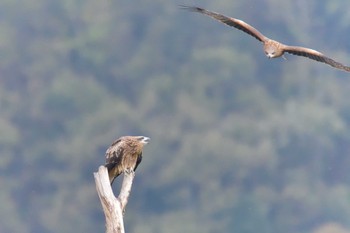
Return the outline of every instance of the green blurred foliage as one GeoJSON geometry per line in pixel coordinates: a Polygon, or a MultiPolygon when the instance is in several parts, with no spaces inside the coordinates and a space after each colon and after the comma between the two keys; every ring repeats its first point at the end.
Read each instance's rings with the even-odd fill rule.
{"type": "MultiPolygon", "coordinates": [[[[138,170],[125,217],[127,232],[236,232],[249,233],[258,231],[264,233],[349,232],[350,200],[350,104],[349,100],[350,80],[346,73],[301,57],[287,56],[288,60],[279,59],[267,60],[255,39],[204,16],[180,10],[178,4],[185,3],[154,0],[119,1],[39,0],[26,1],[4,0],[0,2],[0,185],[0,232],[23,233],[104,232],[104,217],[96,192],[92,173],[104,162],[104,153],[113,140],[122,135],[146,135],[153,139],[145,149],[143,162],[138,170]]],[[[271,0],[222,1],[204,1],[198,4],[211,10],[245,20],[270,36],[286,43],[312,47],[342,62],[349,63],[350,3],[338,0],[283,1],[271,0]]],[[[118,181],[114,189],[118,191],[118,181]]]]}

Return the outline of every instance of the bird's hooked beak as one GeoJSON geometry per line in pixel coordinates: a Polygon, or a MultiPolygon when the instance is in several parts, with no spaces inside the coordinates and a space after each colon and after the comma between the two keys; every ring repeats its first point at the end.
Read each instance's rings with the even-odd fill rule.
{"type": "Polygon", "coordinates": [[[270,59],[274,57],[273,54],[269,53],[266,53],[266,56],[270,59]]]}
{"type": "Polygon", "coordinates": [[[150,140],[150,138],[148,137],[143,136],[143,138],[141,142],[144,144],[148,144],[150,140]]]}

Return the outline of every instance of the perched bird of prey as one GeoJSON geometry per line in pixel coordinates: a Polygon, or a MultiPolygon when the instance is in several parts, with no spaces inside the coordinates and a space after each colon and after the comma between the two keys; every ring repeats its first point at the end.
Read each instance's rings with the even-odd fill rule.
{"type": "Polygon", "coordinates": [[[264,52],[268,58],[272,58],[281,57],[286,52],[294,55],[303,56],[317,61],[325,63],[331,66],[344,71],[350,72],[350,67],[344,65],[334,60],[315,50],[303,47],[293,46],[289,46],[268,38],[261,33],[256,29],[250,25],[241,20],[225,16],[215,12],[212,12],[202,8],[189,6],[181,6],[182,8],[187,10],[204,14],[213,18],[229,26],[234,27],[252,36],[258,40],[263,43],[264,52]]]}
{"type": "Polygon", "coordinates": [[[117,177],[122,173],[126,171],[135,171],[142,159],[142,152],[143,146],[149,142],[150,138],[143,136],[123,136],[118,139],[107,149],[106,154],[106,162],[105,166],[106,166],[108,170],[109,178],[111,185],[116,177],[117,177]]]}

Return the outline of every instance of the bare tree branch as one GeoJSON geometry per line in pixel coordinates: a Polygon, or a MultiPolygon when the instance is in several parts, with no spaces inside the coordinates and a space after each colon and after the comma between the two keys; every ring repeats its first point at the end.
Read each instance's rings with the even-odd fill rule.
{"type": "Polygon", "coordinates": [[[135,173],[133,170],[129,170],[124,172],[124,176],[122,185],[121,190],[119,194],[118,199],[120,203],[121,208],[124,214],[125,211],[125,208],[128,202],[128,199],[131,192],[131,189],[134,177],[135,177],[135,173]]]}
{"type": "Polygon", "coordinates": [[[98,172],[94,172],[94,176],[97,190],[103,209],[106,219],[106,233],[125,233],[123,218],[123,214],[125,210],[131,190],[132,185],[133,181],[135,175],[133,171],[128,171],[124,172],[124,177],[120,193],[117,199],[114,195],[109,180],[107,168],[104,166],[100,166],[98,172]]]}

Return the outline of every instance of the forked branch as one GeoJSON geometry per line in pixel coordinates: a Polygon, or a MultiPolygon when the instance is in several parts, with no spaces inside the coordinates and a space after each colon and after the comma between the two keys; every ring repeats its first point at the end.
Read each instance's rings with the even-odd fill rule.
{"type": "Polygon", "coordinates": [[[131,192],[132,185],[135,174],[133,171],[128,171],[124,172],[124,176],[122,185],[120,193],[117,199],[114,195],[109,180],[107,168],[104,166],[100,166],[98,172],[95,172],[94,175],[96,186],[97,191],[102,205],[106,220],[106,233],[125,233],[123,218],[123,214],[127,205],[129,196],[131,192]]]}

